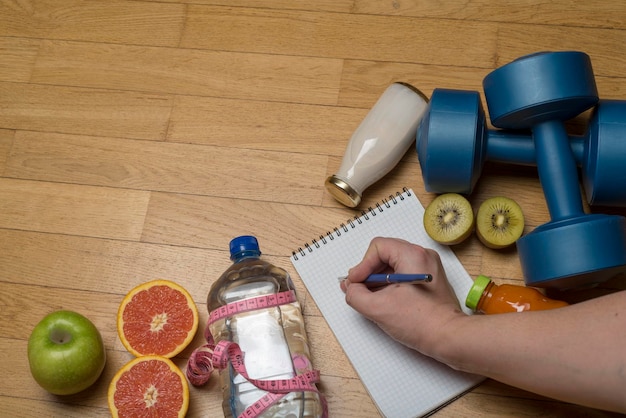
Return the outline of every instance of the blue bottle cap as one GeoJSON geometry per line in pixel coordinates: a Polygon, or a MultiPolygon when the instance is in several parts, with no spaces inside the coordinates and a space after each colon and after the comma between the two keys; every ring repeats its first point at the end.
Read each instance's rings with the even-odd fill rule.
{"type": "Polygon", "coordinates": [[[233,262],[249,256],[259,257],[261,254],[258,242],[255,236],[245,235],[247,236],[240,236],[233,239],[230,243],[230,258],[233,262]]]}

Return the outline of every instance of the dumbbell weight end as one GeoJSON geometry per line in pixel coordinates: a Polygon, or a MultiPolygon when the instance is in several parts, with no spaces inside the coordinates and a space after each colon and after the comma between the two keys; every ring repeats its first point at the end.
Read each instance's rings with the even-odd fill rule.
{"type": "Polygon", "coordinates": [[[584,149],[580,155],[583,175],[583,184],[586,194],[587,201],[591,204],[597,206],[626,206],[626,101],[620,100],[600,100],[591,118],[587,138],[583,143],[584,149]]]}
{"type": "Polygon", "coordinates": [[[535,287],[560,289],[561,290],[596,285],[605,281],[617,274],[626,271],[626,218],[619,216],[594,214],[543,224],[518,240],[516,244],[524,278],[526,285],[535,287]]]}

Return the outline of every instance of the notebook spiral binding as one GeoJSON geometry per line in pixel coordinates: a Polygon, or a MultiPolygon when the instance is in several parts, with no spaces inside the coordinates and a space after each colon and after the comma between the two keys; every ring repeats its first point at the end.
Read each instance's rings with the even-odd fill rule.
{"type": "Polygon", "coordinates": [[[319,248],[330,240],[334,240],[336,237],[340,237],[342,233],[346,233],[355,228],[360,224],[370,219],[370,215],[376,217],[378,212],[383,212],[385,208],[390,208],[392,204],[394,205],[398,203],[398,200],[405,200],[404,194],[411,197],[411,192],[408,188],[404,187],[402,191],[383,199],[376,203],[374,207],[369,207],[365,210],[362,210],[359,215],[356,215],[352,218],[348,219],[345,223],[341,223],[338,227],[334,227],[332,231],[328,231],[324,234],[320,235],[318,239],[312,239],[310,243],[305,243],[304,248],[300,247],[296,250],[292,252],[292,256],[295,261],[299,260],[299,256],[304,257],[308,253],[314,252],[314,248],[319,248]]]}

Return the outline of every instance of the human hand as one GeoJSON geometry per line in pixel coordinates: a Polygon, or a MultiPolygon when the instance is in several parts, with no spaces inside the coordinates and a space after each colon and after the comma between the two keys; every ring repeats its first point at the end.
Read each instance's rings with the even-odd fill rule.
{"type": "Polygon", "coordinates": [[[437,252],[397,239],[379,237],[373,239],[361,262],[350,270],[346,279],[340,285],[346,296],[346,302],[354,309],[377,324],[390,336],[403,344],[437,359],[438,345],[447,331],[454,328],[454,319],[467,317],[461,310],[457,299],[449,283],[437,252]],[[433,276],[432,282],[418,285],[398,284],[390,285],[373,292],[361,283],[370,275],[375,273],[427,273],[433,276]]]}

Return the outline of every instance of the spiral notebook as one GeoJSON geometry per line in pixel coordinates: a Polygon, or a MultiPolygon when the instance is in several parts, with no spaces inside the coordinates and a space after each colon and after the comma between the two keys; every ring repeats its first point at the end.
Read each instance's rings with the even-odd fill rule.
{"type": "Polygon", "coordinates": [[[407,348],[390,338],[374,324],[348,306],[338,284],[338,277],[345,276],[350,268],[361,260],[372,238],[382,236],[399,238],[437,250],[440,255],[448,277],[462,306],[468,314],[472,313],[464,307],[464,299],[472,284],[472,280],[450,248],[438,244],[429,238],[424,229],[422,221],[424,209],[412,190],[404,188],[404,192],[391,196],[354,218],[315,239],[293,252],[291,261],[381,413],[386,417],[397,418],[422,416],[430,414],[476,385],[485,378],[479,376],[458,372],[441,363],[407,348]]]}

